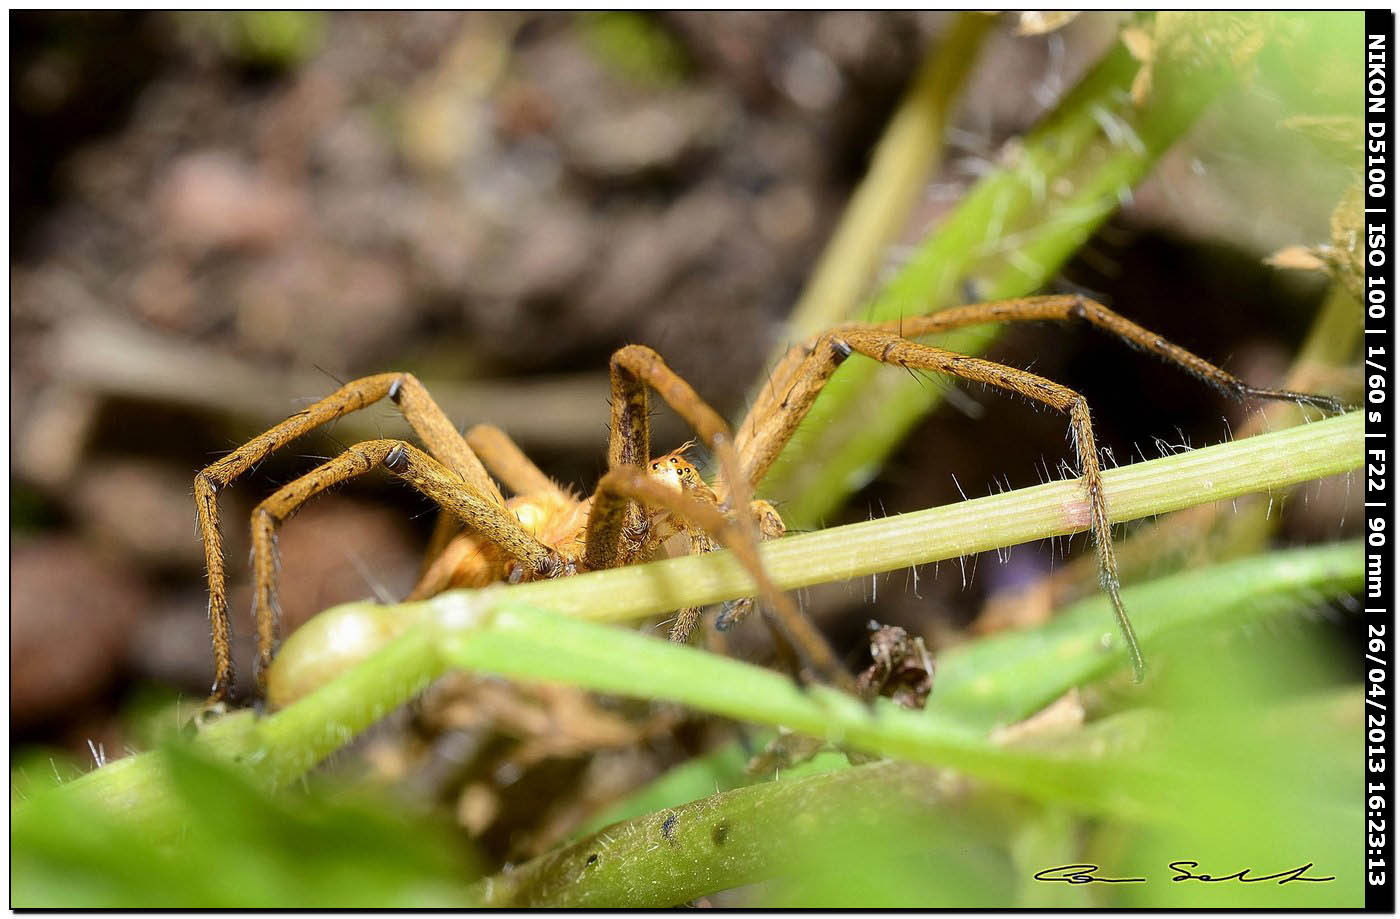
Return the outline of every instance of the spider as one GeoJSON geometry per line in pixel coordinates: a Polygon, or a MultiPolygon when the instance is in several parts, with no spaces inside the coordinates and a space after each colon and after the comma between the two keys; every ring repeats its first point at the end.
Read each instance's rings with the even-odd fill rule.
{"type": "MultiPolygon", "coordinates": [[[[1330,397],[1255,387],[1088,298],[1078,295],[1044,295],[973,304],[891,322],[842,324],[787,350],[735,434],[713,409],[649,347],[623,346],[611,358],[611,421],[607,470],[588,499],[579,500],[551,481],[499,429],[478,425],[463,436],[411,373],[385,373],[356,379],[209,465],[194,478],[198,523],[206,558],[215,671],[211,703],[229,700],[234,677],[217,502],[217,492],[274,452],[310,430],[385,398],[396,404],[424,447],[393,438],[362,441],[278,490],[252,511],[252,533],[258,681],[261,686],[278,644],[276,528],[311,497],[381,466],[436,502],[465,532],[439,526],[425,571],[409,597],[418,600],[449,588],[549,578],[637,563],[658,555],[669,538],[683,533],[695,553],[728,546],[748,571],[780,648],[822,680],[854,691],[854,684],[818,630],[764,572],[757,550],[758,541],[783,536],[782,518],[771,504],[751,496],[836,369],[853,354],[918,372],[933,372],[982,383],[1047,405],[1065,414],[1087,506],[1102,588],[1109,597],[1137,680],[1144,672],[1144,659],[1122,603],[1099,461],[1087,401],[1072,389],[1027,371],[923,344],[913,339],[969,325],[1009,321],[1083,321],[1167,361],[1233,396],[1288,400],[1336,412],[1343,407],[1330,397]],[[708,486],[682,454],[687,446],[659,458],[651,458],[648,401],[652,389],[684,419],[717,460],[717,476],[708,486]],[[491,473],[514,494],[507,501],[491,473]]],[[[681,610],[669,637],[686,642],[699,621],[699,609],[681,610]]],[[[750,599],[725,606],[716,623],[722,630],[742,620],[754,604],[750,599]]]]}

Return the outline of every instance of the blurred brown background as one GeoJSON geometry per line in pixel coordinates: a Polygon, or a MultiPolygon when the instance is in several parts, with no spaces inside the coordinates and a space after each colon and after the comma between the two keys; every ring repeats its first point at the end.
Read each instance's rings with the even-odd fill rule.
{"type": "MultiPolygon", "coordinates": [[[[696,14],[24,13],[11,15],[12,741],[123,747],[119,713],[136,687],[161,683],[199,699],[211,681],[201,557],[190,487],[196,470],[344,380],[383,370],[415,371],[461,425],[490,420],[513,434],[550,475],[586,490],[605,464],[607,355],[629,341],[652,345],[726,416],[737,418],[790,309],[914,68],[951,21],[942,14],[696,14]]],[[[1328,164],[1307,165],[1313,183],[1306,202],[1282,201],[1242,151],[1219,147],[1208,118],[1204,137],[1183,145],[1065,273],[1061,283],[1094,292],[1144,324],[1266,386],[1278,380],[1324,290],[1319,279],[1265,269],[1259,258],[1284,245],[1321,241],[1347,171],[1328,164]],[[1243,174],[1253,183],[1240,198],[1220,193],[1243,174]]],[[[1221,441],[1247,410],[1132,352],[1081,330],[1023,328],[1006,336],[997,356],[1080,388],[1094,405],[1101,441],[1124,461],[1159,438],[1196,445],[1221,441]]],[[[433,515],[423,499],[374,476],[310,506],[282,531],[286,627],[339,600],[407,591],[433,515]]],[[[910,229],[910,243],[1115,40],[1115,18],[1090,15],[1051,35],[1018,38],[1004,25],[990,41],[950,131],[948,159],[910,229]]],[[[850,507],[846,520],[925,507],[973,494],[1033,484],[1065,455],[1062,420],[979,392],[980,418],[945,408],[850,507]]],[[[405,431],[392,406],[377,406],[272,458],[222,498],[243,678],[249,669],[246,513],[276,485],[359,438],[405,431]]],[[[953,562],[912,590],[905,571],[879,579],[880,619],[931,631],[935,621],[965,622],[987,589],[1012,574],[991,556],[962,578],[953,562]]],[[[868,580],[809,597],[842,653],[857,648],[873,610],[868,580]]],[[[1339,536],[1337,508],[1321,490],[1286,521],[1292,536],[1339,536]]],[[[672,418],[658,418],[659,450],[686,438],[672,418]]],[[[1042,571],[1049,558],[1031,546],[1017,563],[1042,571]]]]}

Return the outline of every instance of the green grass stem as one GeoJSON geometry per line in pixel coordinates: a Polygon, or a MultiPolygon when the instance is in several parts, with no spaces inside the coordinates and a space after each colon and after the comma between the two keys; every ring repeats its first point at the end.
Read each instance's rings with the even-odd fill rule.
{"type": "MultiPolygon", "coordinates": [[[[273,787],[287,784],[453,666],[522,679],[563,681],[601,691],[671,699],[705,711],[760,723],[774,724],[916,761],[942,763],[996,779],[982,734],[965,716],[968,708],[988,703],[964,703],[962,716],[940,715],[938,706],[920,716],[881,705],[872,713],[854,700],[820,688],[805,692],[776,673],[634,632],[601,625],[748,593],[747,576],[722,552],[543,583],[452,592],[422,603],[391,606],[352,604],[327,611],[287,641],[283,656],[312,653],[338,615],[371,615],[393,623],[400,632],[386,647],[281,712],[261,719],[242,711],[201,731],[202,744],[249,767],[273,787]]],[[[1083,528],[1078,482],[1068,481],[783,540],[765,548],[765,564],[784,588],[886,570],[1083,528]]],[[[1347,471],[1361,462],[1360,413],[1110,471],[1104,480],[1115,520],[1123,520],[1347,471]]],[[[161,780],[157,761],[137,754],[62,786],[62,793],[87,797],[93,806],[146,814],[159,825],[161,780]]],[[[1340,565],[1342,587],[1361,578],[1358,546],[1313,550],[1333,579],[1340,565]]],[[[1107,613],[1086,624],[1100,650],[1089,656],[1099,673],[1120,656],[1107,613]]],[[[1131,588],[1123,595],[1149,645],[1157,627],[1139,612],[1139,594],[1131,588]]],[[[1041,794],[1065,793],[1048,770],[1037,773],[1041,794]]],[[[1283,585],[1299,569],[1285,565],[1268,576],[1283,585]]]]}

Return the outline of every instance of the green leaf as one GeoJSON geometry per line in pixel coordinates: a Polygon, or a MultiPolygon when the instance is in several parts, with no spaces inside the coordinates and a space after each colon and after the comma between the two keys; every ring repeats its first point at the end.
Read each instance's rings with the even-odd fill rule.
{"type": "Polygon", "coordinates": [[[467,885],[477,872],[471,856],[447,828],[396,815],[382,802],[360,802],[342,792],[334,799],[296,795],[270,796],[242,771],[174,743],[148,756],[165,778],[169,807],[177,814],[178,832],[165,837],[132,816],[88,807],[81,798],[54,792],[14,810],[12,830],[12,906],[31,908],[310,908],[468,905],[467,885]]]}

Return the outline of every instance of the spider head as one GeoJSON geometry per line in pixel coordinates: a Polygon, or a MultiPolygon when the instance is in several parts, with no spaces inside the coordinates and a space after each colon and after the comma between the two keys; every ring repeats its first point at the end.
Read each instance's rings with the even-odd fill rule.
{"type": "Polygon", "coordinates": [[[684,458],[683,454],[695,444],[691,440],[670,453],[651,460],[648,469],[650,477],[678,491],[691,492],[706,488],[705,484],[697,468],[684,458]]]}

